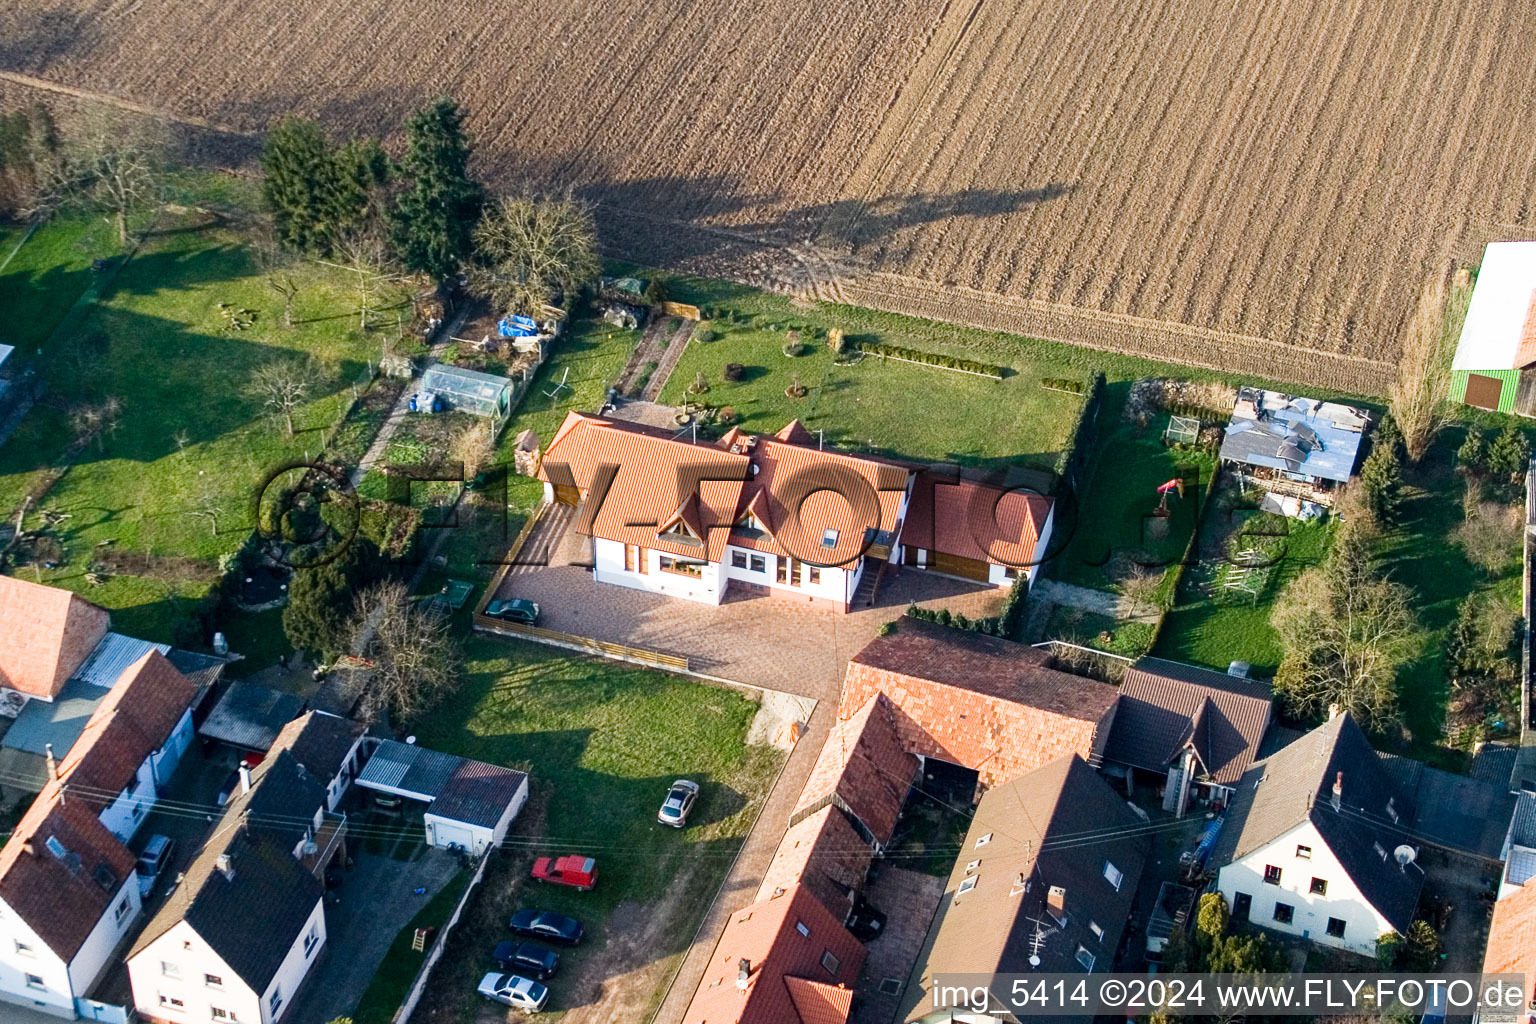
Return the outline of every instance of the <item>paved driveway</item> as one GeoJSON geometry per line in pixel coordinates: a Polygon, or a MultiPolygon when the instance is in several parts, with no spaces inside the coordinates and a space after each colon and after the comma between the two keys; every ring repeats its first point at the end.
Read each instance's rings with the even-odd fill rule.
{"type": "Polygon", "coordinates": [[[568,531],[553,544],[548,567],[519,566],[507,575],[496,597],[531,599],[541,605],[541,625],[552,630],[687,657],[691,671],[724,680],[833,701],[837,699],[848,659],[873,638],[881,624],[898,617],[911,601],[979,618],[996,613],[1007,590],[911,569],[891,573],[882,582],[876,604],[844,614],[774,597],[737,596],[732,590],[719,607],[596,582],[584,567],[568,564],[582,555],[583,539],[568,531]]]}
{"type": "Polygon", "coordinates": [[[362,852],[359,840],[348,844],[355,863],[336,892],[340,902],[326,902],[327,952],[315,974],[307,982],[288,1024],[323,1024],[351,1012],[377,970],[397,934],[459,870],[459,859],[446,851],[428,848],[422,857],[410,862],[362,852]],[[420,886],[427,890],[419,896],[413,891],[420,886]]]}

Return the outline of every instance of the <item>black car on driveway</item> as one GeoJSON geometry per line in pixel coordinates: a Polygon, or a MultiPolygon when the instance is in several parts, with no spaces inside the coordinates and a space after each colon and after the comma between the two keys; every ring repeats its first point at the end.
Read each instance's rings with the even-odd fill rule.
{"type": "Polygon", "coordinates": [[[534,977],[541,981],[546,980],[556,972],[559,962],[559,953],[531,942],[504,941],[497,944],[492,955],[496,964],[500,969],[534,977]]]}
{"type": "Polygon", "coordinates": [[[511,930],[519,934],[548,940],[567,945],[576,945],[582,940],[584,933],[583,925],[579,921],[554,912],[525,909],[512,914],[509,924],[511,930]]]}

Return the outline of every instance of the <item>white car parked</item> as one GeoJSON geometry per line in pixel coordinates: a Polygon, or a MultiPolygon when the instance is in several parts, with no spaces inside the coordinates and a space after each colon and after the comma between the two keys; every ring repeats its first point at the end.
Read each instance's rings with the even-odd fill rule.
{"type": "Polygon", "coordinates": [[[484,974],[477,988],[478,993],[488,999],[516,1008],[532,1012],[542,1011],[548,1001],[549,991],[545,986],[528,978],[513,974],[493,973],[484,974]]]}

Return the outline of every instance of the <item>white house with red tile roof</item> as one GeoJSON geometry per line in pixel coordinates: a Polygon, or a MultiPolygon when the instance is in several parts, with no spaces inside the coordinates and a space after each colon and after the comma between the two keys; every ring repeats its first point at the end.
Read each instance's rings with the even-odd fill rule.
{"type": "Polygon", "coordinates": [[[32,583],[0,574],[0,664],[0,685],[30,697],[52,700],[106,636],[109,626],[108,611],[64,589],[32,583]]]}
{"type": "MultiPolygon", "coordinates": [[[[571,412],[551,442],[540,464],[548,501],[580,506],[575,529],[590,538],[596,580],[708,603],[720,603],[729,587],[848,610],[866,573],[904,561],[903,535],[922,473],[914,466],[822,448],[796,420],[774,435],[751,435],[734,428],[713,444],[694,443],[653,428],[571,412]]],[[[910,550],[921,566],[1002,586],[1037,562],[1051,531],[1050,500],[973,483],[957,484],[939,480],[924,499],[920,546],[910,550]]]]}

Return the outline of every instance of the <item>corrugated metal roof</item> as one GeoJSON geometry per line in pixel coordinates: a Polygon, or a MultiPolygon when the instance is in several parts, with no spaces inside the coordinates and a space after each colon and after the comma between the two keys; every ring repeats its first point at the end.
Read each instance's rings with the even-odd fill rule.
{"type": "Polygon", "coordinates": [[[1352,475],[1364,432],[1357,428],[1367,422],[1362,411],[1349,406],[1246,387],[1240,389],[1235,411],[1227,427],[1219,456],[1224,460],[1298,473],[1313,478],[1345,482],[1352,475]]]}
{"type": "Polygon", "coordinates": [[[1505,883],[1524,886],[1532,877],[1536,877],[1536,851],[1528,849],[1517,849],[1512,851],[1508,859],[1505,874],[1505,883]]]}
{"type": "Polygon", "coordinates": [[[124,671],[146,654],[153,650],[165,656],[171,649],[169,645],[152,643],[108,631],[72,677],[98,687],[109,688],[115,684],[124,671]]]}
{"type": "Polygon", "coordinates": [[[1529,791],[1523,791],[1518,795],[1509,834],[1510,840],[1513,844],[1532,848],[1536,848],[1536,794],[1529,791]]]}
{"type": "Polygon", "coordinates": [[[441,788],[430,809],[433,816],[493,829],[526,782],[526,775],[522,772],[473,760],[462,759],[452,775],[441,788]]]}
{"type": "Polygon", "coordinates": [[[465,762],[464,758],[387,739],[378,745],[356,782],[362,786],[427,800],[435,800],[450,780],[465,762]]]}
{"type": "Polygon", "coordinates": [[[245,749],[265,751],[271,747],[282,727],[302,712],[305,703],[300,697],[251,683],[237,682],[232,684],[199,729],[199,735],[245,749]]]}

